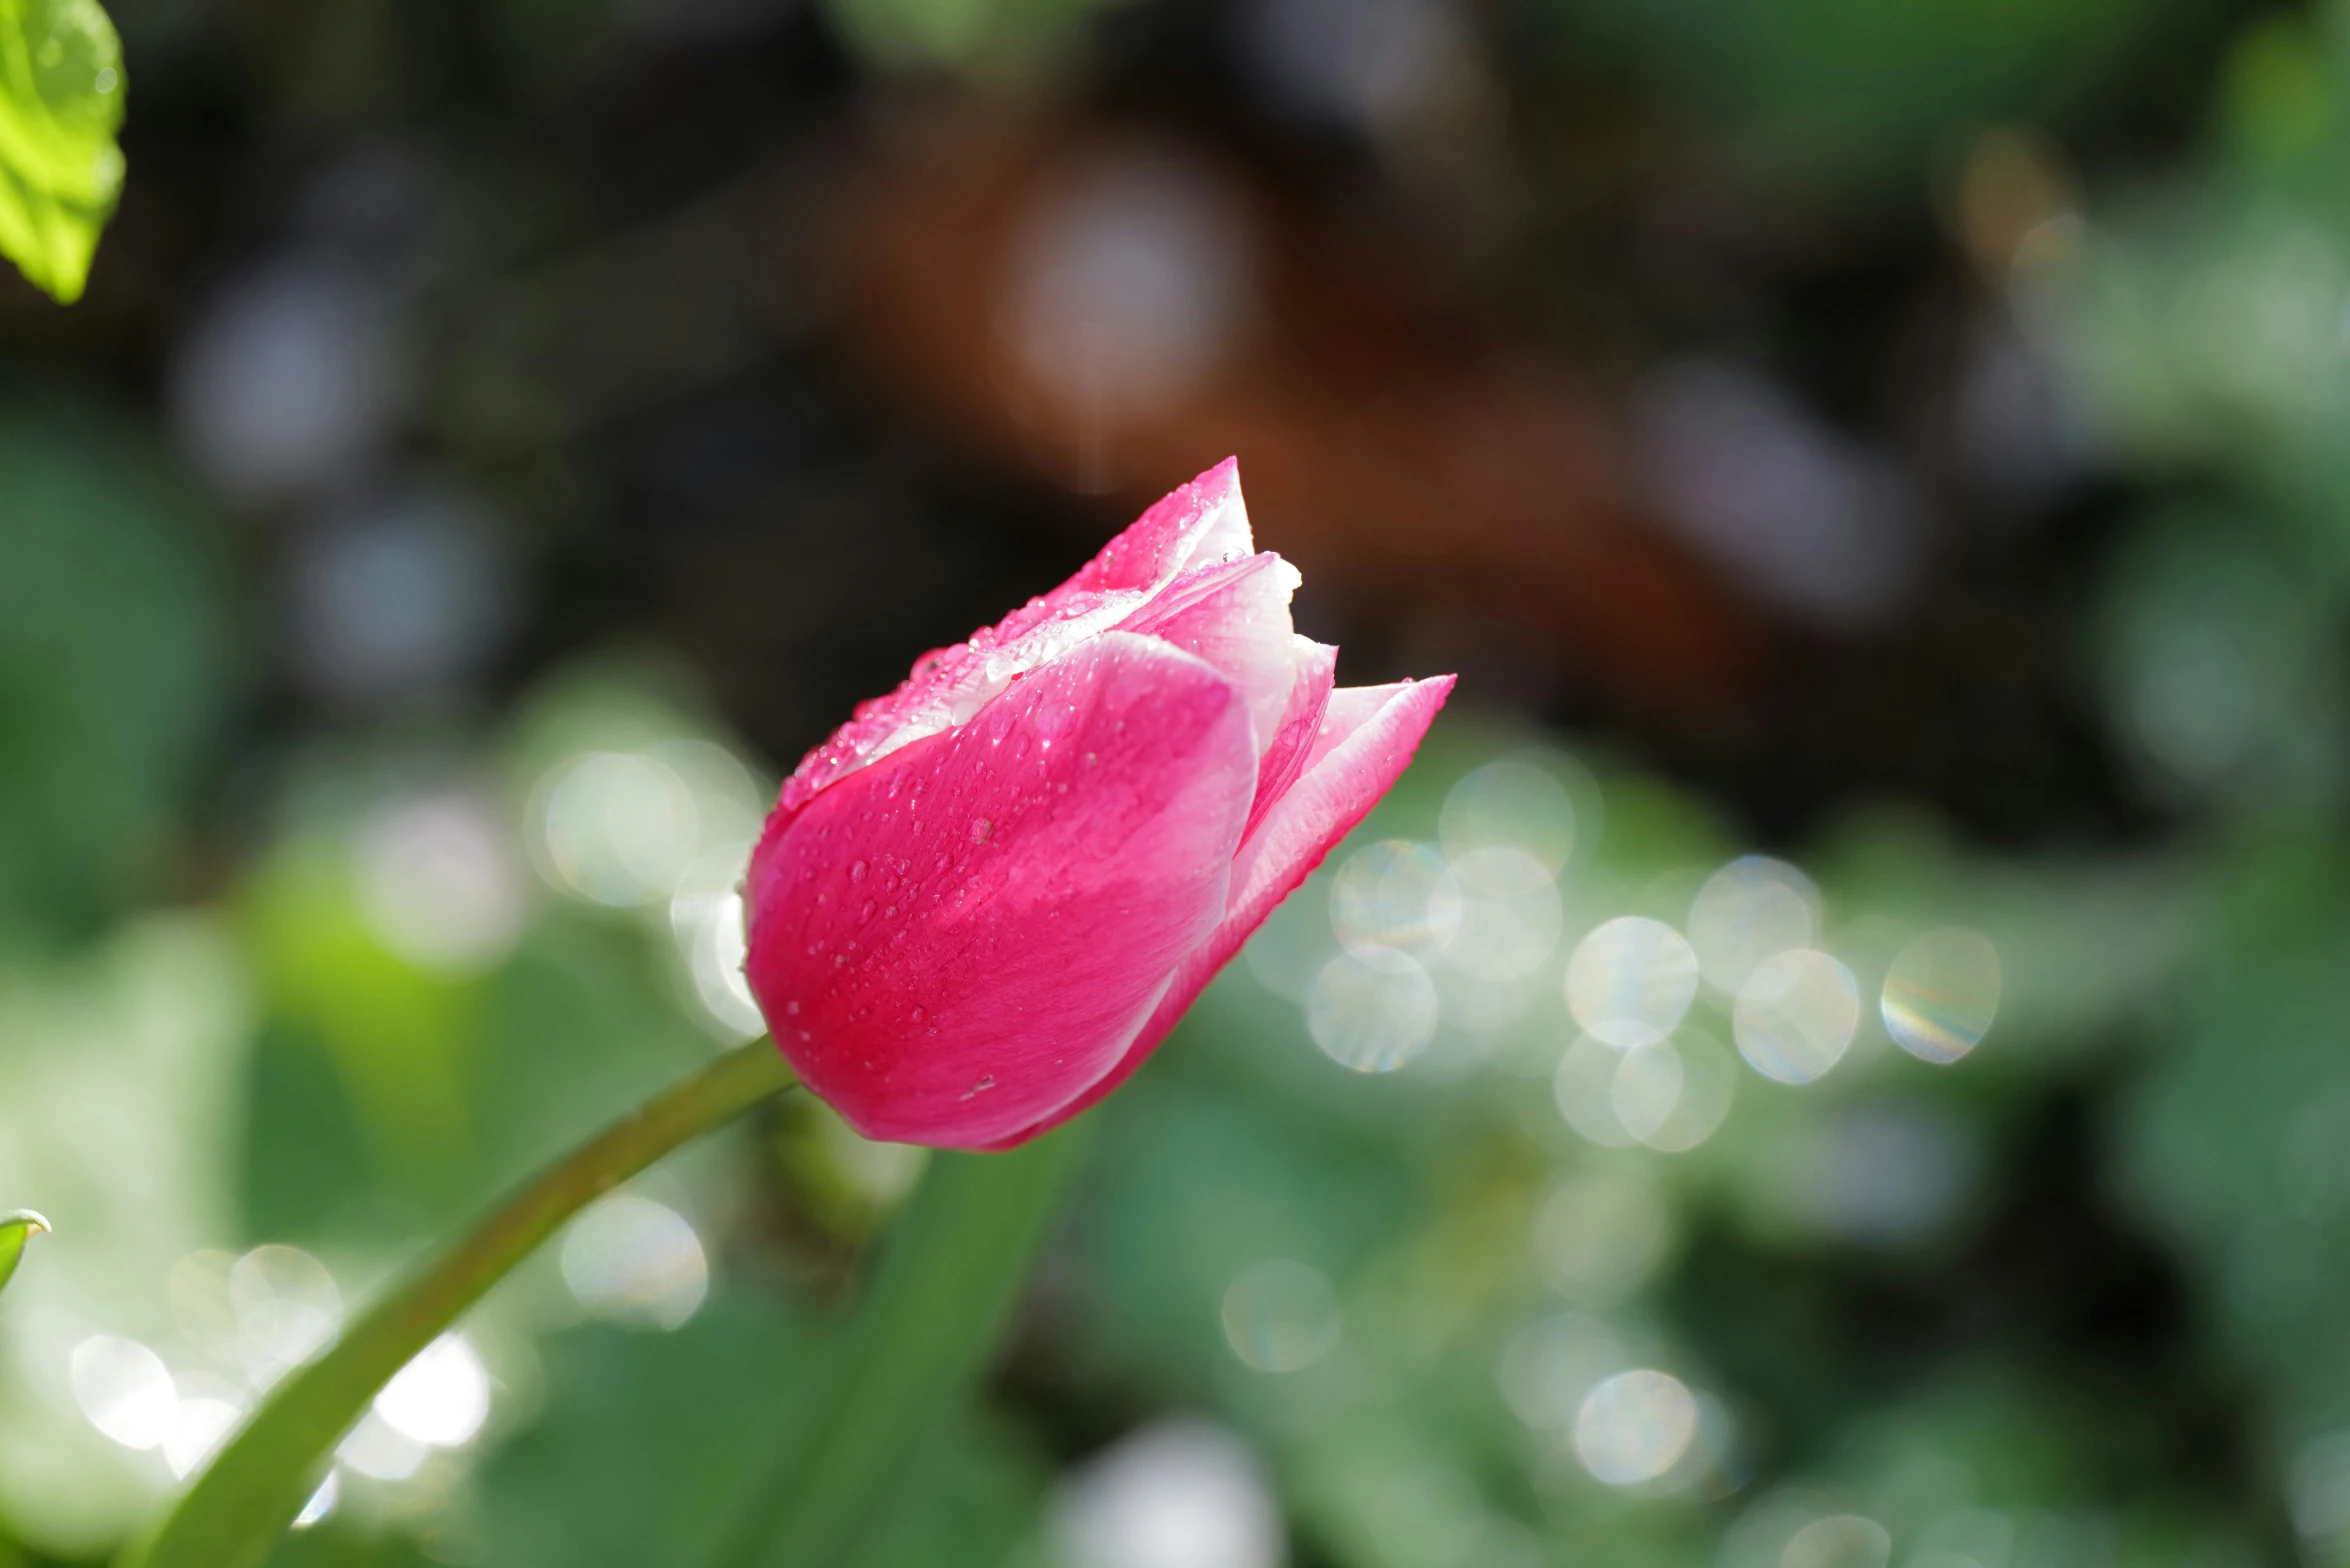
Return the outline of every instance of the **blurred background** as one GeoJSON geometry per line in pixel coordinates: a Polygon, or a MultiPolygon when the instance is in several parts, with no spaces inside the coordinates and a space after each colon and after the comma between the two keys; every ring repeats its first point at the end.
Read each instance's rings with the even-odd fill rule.
{"type": "MultiPolygon", "coordinates": [[[[1350,684],[1457,668],[1460,694],[1399,791],[1267,928],[1102,1123],[1072,1204],[984,1391],[929,1445],[855,1568],[1678,1568],[2227,1568],[2350,1561],[2350,6],[2101,0],[124,0],[126,195],[78,306],[0,279],[0,1193],[53,1219],[0,1305],[0,1564],[93,1565],[163,1502],[263,1391],[419,1247],[537,1162],[758,1024],[741,983],[736,875],[780,773],[914,659],[1053,584],[1158,493],[1236,452],[1261,542],[1304,567],[1300,629],[1343,645],[1350,684]]],[[[800,1101],[693,1149],[596,1207],[379,1399],[278,1559],[285,1564],[676,1564],[817,1351],[816,1325],[922,1165],[800,1101]]]]}

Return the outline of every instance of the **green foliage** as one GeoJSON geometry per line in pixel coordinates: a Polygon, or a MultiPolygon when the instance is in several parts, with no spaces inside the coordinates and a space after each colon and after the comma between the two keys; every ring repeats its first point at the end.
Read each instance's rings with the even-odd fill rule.
{"type": "Polygon", "coordinates": [[[762,1040],[739,1047],[625,1116],[500,1204],[482,1222],[387,1293],[327,1352],[284,1381],[150,1536],[134,1544],[124,1559],[126,1568],[217,1568],[261,1562],[315,1485],[331,1451],[394,1376],[585,1205],[688,1141],[793,1084],[779,1053],[762,1040]]]}
{"type": "Polygon", "coordinates": [[[2202,0],[1928,0],[1888,7],[1863,0],[1808,0],[1786,5],[1762,0],[1599,0],[1571,7],[1552,1],[1572,36],[1635,60],[1703,120],[1716,124],[1756,168],[1873,182],[1907,178],[1945,136],[2008,117],[2063,118],[2094,102],[2161,33],[2210,9],[2202,0]]]}
{"type": "Polygon", "coordinates": [[[584,1327],[554,1338],[546,1347],[551,1404],[538,1424],[499,1453],[483,1474],[488,1560],[521,1568],[623,1568],[652,1563],[688,1563],[739,1490],[748,1459],[792,1404],[822,1341],[819,1328],[789,1301],[740,1288],[717,1295],[686,1328],[661,1337],[600,1326],[584,1327]]]}
{"type": "Polygon", "coordinates": [[[1118,0],[826,0],[826,11],[854,48],[882,64],[903,67],[945,66],[985,73],[1031,67],[1039,57],[1064,44],[1089,14],[1118,0]]]}
{"type": "MultiPolygon", "coordinates": [[[[530,1430],[502,1449],[480,1473],[486,1559],[513,1568],[633,1568],[649,1563],[690,1564],[708,1545],[712,1524],[740,1506],[746,1486],[768,1484],[769,1473],[755,1467],[780,1423],[792,1421],[848,1327],[823,1325],[787,1298],[737,1286],[718,1295],[682,1330],[661,1336],[591,1325],[560,1335],[546,1344],[550,1403],[530,1430]]],[[[971,1415],[951,1412],[892,1460],[886,1506],[856,1550],[834,1559],[846,1568],[936,1568],[1001,1559],[1025,1529],[1035,1502],[1039,1469],[1010,1435],[971,1415]]]]}
{"type": "Polygon", "coordinates": [[[232,665],[231,612],[207,514],[128,432],[21,386],[0,387],[0,689],[0,932],[18,941],[77,936],[154,884],[193,773],[228,697],[232,665]]]}
{"type": "Polygon", "coordinates": [[[782,1568],[849,1561],[883,1531],[909,1468],[931,1445],[989,1361],[1089,1140],[1090,1128],[1077,1124],[1000,1156],[935,1154],[891,1234],[854,1315],[819,1359],[817,1372],[784,1406],[708,1568],[782,1568]]]}
{"type": "Polygon", "coordinates": [[[2350,1006],[2350,904],[2343,895],[2350,852],[2339,818],[2350,775],[2342,646],[2350,621],[2350,535],[2342,508],[2350,379],[2341,350],[2342,300],[2350,282],[2350,216],[2340,200],[2340,168],[2350,149],[2350,12],[2333,6],[2261,19],[2239,37],[2215,83],[2212,142],[2194,165],[2107,207],[2077,261],[2050,281],[2047,322],[2083,398],[2099,411],[2107,441],[2142,473],[2192,483],[2198,502],[2148,507],[2111,572],[2101,650],[2117,729],[2135,745],[2157,791],[2193,799],[2207,815],[2208,881],[2197,938],[2169,990],[2154,1052],[2128,1093],[2117,1150],[2134,1202],[2184,1259],[2218,1357],[2253,1390],[2252,1439],[2269,1474],[2286,1477],[2310,1561],[2343,1560],[2344,1431],[2350,1423],[2343,1299],[2350,1286],[2350,1061],[2339,1048],[2340,1019],[2350,1006]]]}
{"type": "Polygon", "coordinates": [[[116,140],[126,96],[120,42],[98,0],[0,0],[0,248],[30,280],[63,303],[81,295],[101,230],[114,210],[125,168],[116,140]]]}

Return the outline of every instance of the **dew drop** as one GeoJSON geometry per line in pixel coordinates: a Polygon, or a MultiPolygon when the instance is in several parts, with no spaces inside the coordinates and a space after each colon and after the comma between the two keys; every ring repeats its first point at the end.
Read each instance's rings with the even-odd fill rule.
{"type": "Polygon", "coordinates": [[[862,881],[868,873],[868,863],[862,858],[853,863],[850,869],[850,876],[852,881],[862,881]]]}
{"type": "Polygon", "coordinates": [[[992,824],[987,818],[977,818],[971,823],[970,836],[972,844],[981,844],[987,841],[992,832],[992,824]]]}

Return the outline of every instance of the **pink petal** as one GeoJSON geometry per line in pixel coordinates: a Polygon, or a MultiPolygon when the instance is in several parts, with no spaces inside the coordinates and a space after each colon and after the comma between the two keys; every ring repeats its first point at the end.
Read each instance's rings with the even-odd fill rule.
{"type": "Polygon", "coordinates": [[[1313,747],[1322,732],[1324,718],[1332,695],[1337,648],[1296,636],[1293,655],[1295,669],[1289,701],[1271,745],[1260,759],[1258,785],[1247,830],[1251,834],[1269,811],[1305,770],[1313,747]]]}
{"type": "Polygon", "coordinates": [[[852,719],[807,756],[783,786],[778,807],[788,815],[840,779],[915,741],[966,722],[1013,680],[1128,618],[1184,573],[1244,558],[1253,550],[1235,460],[1229,459],[1158,502],[1067,582],[958,644],[926,653],[894,693],[859,704],[852,719]]]}
{"type": "Polygon", "coordinates": [[[1245,695],[1260,754],[1272,746],[1289,705],[1296,678],[1297,643],[1288,607],[1300,581],[1296,569],[1269,552],[1182,574],[1121,625],[1122,629],[1152,635],[1198,656],[1226,675],[1245,695]]]}
{"type": "Polygon", "coordinates": [[[1100,591],[1151,590],[1167,583],[1181,573],[1251,555],[1254,549],[1235,458],[1228,458],[1163,498],[1108,544],[1070,580],[1070,588],[1100,591]]]}
{"type": "Polygon", "coordinates": [[[779,808],[752,863],[749,980],[779,1043],[814,1091],[869,1137],[959,1147],[992,1145],[1052,1117],[1117,1063],[1185,957],[1217,927],[1257,772],[1244,708],[1231,684],[1204,662],[1154,640],[1113,631],[1026,675],[961,728],[927,737],[841,779],[793,813],[779,808]]]}
{"type": "Polygon", "coordinates": [[[1010,1147],[1080,1113],[1111,1093],[1146,1059],[1208,983],[1279,903],[1371,809],[1399,777],[1453,686],[1454,676],[1442,676],[1416,682],[1333,691],[1310,767],[1243,843],[1235,864],[1228,910],[1206,941],[1183,961],[1182,967],[1114,1069],[1046,1121],[1004,1140],[998,1147],[1010,1147]]]}
{"type": "Polygon", "coordinates": [[[842,778],[918,740],[967,722],[1016,678],[1116,624],[1144,602],[1139,595],[1108,595],[1065,585],[1049,596],[1035,599],[993,627],[980,629],[966,642],[924,654],[905,682],[889,695],[859,704],[851,721],[808,755],[784,784],[779,805],[791,812],[842,778]]]}

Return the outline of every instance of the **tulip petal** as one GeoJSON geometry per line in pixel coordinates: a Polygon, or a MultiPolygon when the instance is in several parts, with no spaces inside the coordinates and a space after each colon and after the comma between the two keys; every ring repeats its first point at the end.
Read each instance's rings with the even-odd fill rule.
{"type": "Polygon", "coordinates": [[[1301,580],[1294,566],[1269,553],[1182,574],[1121,625],[1121,629],[1155,636],[1205,660],[1227,676],[1245,696],[1260,754],[1271,749],[1289,705],[1296,679],[1297,645],[1288,606],[1301,580]]]}
{"type": "MultiPolygon", "coordinates": [[[[1378,802],[1407,767],[1425,733],[1453,689],[1455,677],[1449,675],[1379,687],[1333,689],[1320,732],[1303,773],[1241,845],[1235,863],[1227,911],[1210,942],[1185,963],[1193,997],[1277,906],[1378,802]]],[[[1187,997],[1166,1020],[1170,1027],[1187,997]]]]}
{"type": "Polygon", "coordinates": [[[806,756],[783,786],[779,808],[794,813],[823,789],[904,746],[967,722],[1016,678],[1130,618],[1185,573],[1240,560],[1253,551],[1235,460],[1229,459],[1163,498],[1112,541],[1069,581],[955,645],[926,653],[895,692],[859,704],[851,720],[806,756]]]}
{"type": "Polygon", "coordinates": [[[1257,791],[1246,833],[1251,834],[1274,805],[1304,772],[1319,735],[1333,690],[1337,649],[1302,637],[1294,637],[1294,672],[1289,702],[1271,745],[1260,759],[1257,791]]]}
{"type": "Polygon", "coordinates": [[[1170,582],[1181,573],[1239,559],[1253,553],[1252,535],[1241,491],[1237,460],[1228,458],[1160,500],[1110,542],[1070,581],[1069,588],[1098,591],[1152,591],[1170,582]]]}
{"type": "Polygon", "coordinates": [[[752,865],[749,981],[784,1050],[814,1090],[868,1137],[959,1147],[994,1145],[1052,1117],[1118,1061],[1186,957],[1217,928],[1254,791],[1256,764],[1244,702],[1231,683],[1205,662],[1157,640],[1111,631],[1024,676],[959,728],[923,739],[842,778],[793,812],[779,807],[752,865]]]}
{"type": "Polygon", "coordinates": [[[1078,1098],[1045,1121],[1004,1140],[996,1147],[1010,1147],[1077,1115],[1114,1091],[1151,1053],[1206,986],[1278,904],[1374,806],[1403,771],[1455,683],[1450,675],[1380,687],[1334,690],[1307,769],[1244,842],[1235,863],[1228,911],[1205,942],[1189,956],[1116,1066],[1078,1098]]]}
{"type": "Polygon", "coordinates": [[[967,642],[925,653],[905,682],[889,695],[859,704],[851,721],[808,755],[782,787],[780,808],[792,812],[846,776],[921,739],[968,722],[1015,679],[1114,626],[1147,602],[1140,593],[1106,594],[1064,586],[1045,598],[1035,599],[994,627],[980,629],[967,642]]]}

